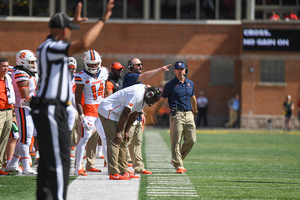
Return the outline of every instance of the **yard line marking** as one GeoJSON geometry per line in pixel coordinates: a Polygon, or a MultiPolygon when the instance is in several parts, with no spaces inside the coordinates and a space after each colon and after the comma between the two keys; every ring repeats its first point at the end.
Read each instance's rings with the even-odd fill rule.
{"type": "Polygon", "coordinates": [[[247,187],[231,186],[198,186],[196,187],[209,188],[230,188],[243,189],[241,188],[246,189],[280,189],[287,190],[285,189],[291,190],[300,189],[300,187],[296,188],[280,187],[247,187]]]}
{"type": "Polygon", "coordinates": [[[283,131],[279,131],[259,130],[246,130],[242,129],[234,130],[229,129],[227,130],[212,130],[206,129],[204,130],[196,130],[196,133],[199,134],[266,134],[283,135],[300,135],[300,131],[287,131],[289,132],[283,131]]]}
{"type": "Polygon", "coordinates": [[[170,151],[163,139],[158,132],[152,131],[147,131],[144,133],[145,143],[145,147],[146,161],[147,167],[150,171],[154,172],[152,176],[147,176],[148,185],[146,188],[146,192],[147,196],[151,199],[154,197],[189,197],[187,198],[195,197],[200,198],[193,184],[189,178],[186,174],[176,174],[174,167],[170,163],[172,159],[170,151]]]}

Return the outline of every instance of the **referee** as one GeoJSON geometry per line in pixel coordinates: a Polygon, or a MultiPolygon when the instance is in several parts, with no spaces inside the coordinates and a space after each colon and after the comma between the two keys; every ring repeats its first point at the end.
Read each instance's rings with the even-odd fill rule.
{"type": "Polygon", "coordinates": [[[37,95],[32,101],[31,106],[31,112],[38,135],[38,139],[40,150],[40,159],[38,168],[37,185],[37,199],[66,199],[67,189],[69,177],[70,161],[70,132],[68,126],[68,115],[66,109],[70,102],[72,97],[71,80],[71,73],[68,68],[67,57],[79,53],[83,51],[93,43],[98,36],[104,26],[104,22],[110,18],[112,8],[114,7],[113,0],[110,0],[107,4],[105,11],[99,21],[94,24],[90,30],[79,39],[71,42],[67,42],[70,38],[73,29],[80,29],[79,23],[88,19],[81,16],[82,3],[78,2],[73,21],[71,21],[65,13],[57,13],[51,17],[49,24],[50,34],[45,41],[39,47],[37,51],[39,74],[40,79],[38,84],[37,95]]]}

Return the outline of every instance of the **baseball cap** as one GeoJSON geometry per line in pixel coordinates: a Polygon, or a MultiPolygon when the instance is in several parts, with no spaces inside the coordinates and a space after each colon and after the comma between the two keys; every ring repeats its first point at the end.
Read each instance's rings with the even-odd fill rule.
{"type": "Polygon", "coordinates": [[[121,63],[117,62],[113,62],[115,63],[112,63],[111,68],[113,68],[117,70],[121,69],[125,69],[124,68],[121,63]]]}
{"type": "Polygon", "coordinates": [[[77,30],[81,27],[78,25],[73,23],[65,13],[59,12],[61,13],[57,13],[52,16],[49,22],[49,28],[56,28],[63,29],[67,27],[68,28],[77,30]]]}
{"type": "Polygon", "coordinates": [[[176,62],[174,65],[174,66],[176,70],[180,68],[186,69],[186,67],[185,63],[181,62],[176,62]]]}

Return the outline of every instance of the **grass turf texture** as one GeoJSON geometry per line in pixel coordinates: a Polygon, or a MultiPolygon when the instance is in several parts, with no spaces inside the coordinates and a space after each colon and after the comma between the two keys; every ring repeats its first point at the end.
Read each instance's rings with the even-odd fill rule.
{"type": "MultiPolygon", "coordinates": [[[[13,200],[21,200],[19,199],[28,200],[35,200],[36,198],[36,176],[13,176],[17,173],[10,173],[10,175],[8,176],[1,176],[0,179],[0,199],[13,200]]],[[[69,185],[76,177],[74,176],[70,176],[69,179],[69,185]]]]}
{"type": "MultiPolygon", "coordinates": [[[[191,152],[184,161],[184,166],[188,171],[186,174],[193,184],[199,196],[193,199],[290,199],[300,199],[300,132],[264,131],[228,130],[197,130],[197,140],[191,152]]],[[[153,199],[153,197],[147,197],[143,189],[147,184],[147,177],[143,176],[141,183],[141,189],[139,199],[153,199]]],[[[168,130],[160,130],[161,135],[169,148],[170,150],[170,138],[168,130]]],[[[192,199],[194,197],[156,197],[154,199],[192,199]]],[[[159,176],[160,179],[165,180],[170,178],[170,176],[159,176]]],[[[166,183],[165,187],[169,187],[166,183]]]]}

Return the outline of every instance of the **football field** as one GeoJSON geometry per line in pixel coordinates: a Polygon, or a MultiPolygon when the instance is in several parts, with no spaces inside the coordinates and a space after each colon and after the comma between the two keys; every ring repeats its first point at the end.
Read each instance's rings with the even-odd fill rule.
{"type": "MultiPolygon", "coordinates": [[[[153,175],[142,175],[140,180],[139,197],[140,200],[154,199],[300,199],[300,132],[293,131],[289,132],[275,131],[229,129],[219,130],[197,130],[197,140],[192,150],[188,156],[184,161],[184,165],[187,170],[185,174],[176,174],[174,167],[170,164],[171,158],[169,133],[169,129],[153,129],[146,126],[143,142],[143,156],[146,169],[153,171],[153,175]]],[[[0,199],[35,199],[36,177],[32,176],[29,177],[12,175],[0,177],[0,199]]],[[[117,186],[111,186],[111,196],[100,196],[105,193],[98,187],[90,187],[91,190],[96,190],[90,194],[98,194],[94,197],[88,196],[84,199],[114,199],[114,192],[118,191],[121,192],[120,188],[126,190],[119,181],[110,182],[109,184],[117,183],[117,186]]],[[[88,176],[86,179],[90,178],[105,182],[109,181],[106,176],[102,179],[95,176],[88,176]]],[[[73,175],[70,181],[77,181],[73,175]]],[[[104,176],[102,171],[98,177],[104,176]]],[[[104,165],[96,166],[100,168],[104,165]]]]}
{"type": "Polygon", "coordinates": [[[300,199],[300,132],[294,132],[251,130],[237,130],[227,129],[225,130],[197,130],[197,140],[192,150],[183,163],[188,172],[183,175],[177,175],[176,172],[169,163],[171,158],[170,151],[170,142],[168,130],[154,130],[146,132],[144,138],[144,155],[148,168],[155,172],[152,176],[142,177],[140,192],[140,199],[300,199]],[[154,142],[153,137],[156,137],[157,143],[154,142]],[[169,151],[165,153],[162,148],[169,151]],[[153,145],[149,144],[153,139],[153,145]]]}

